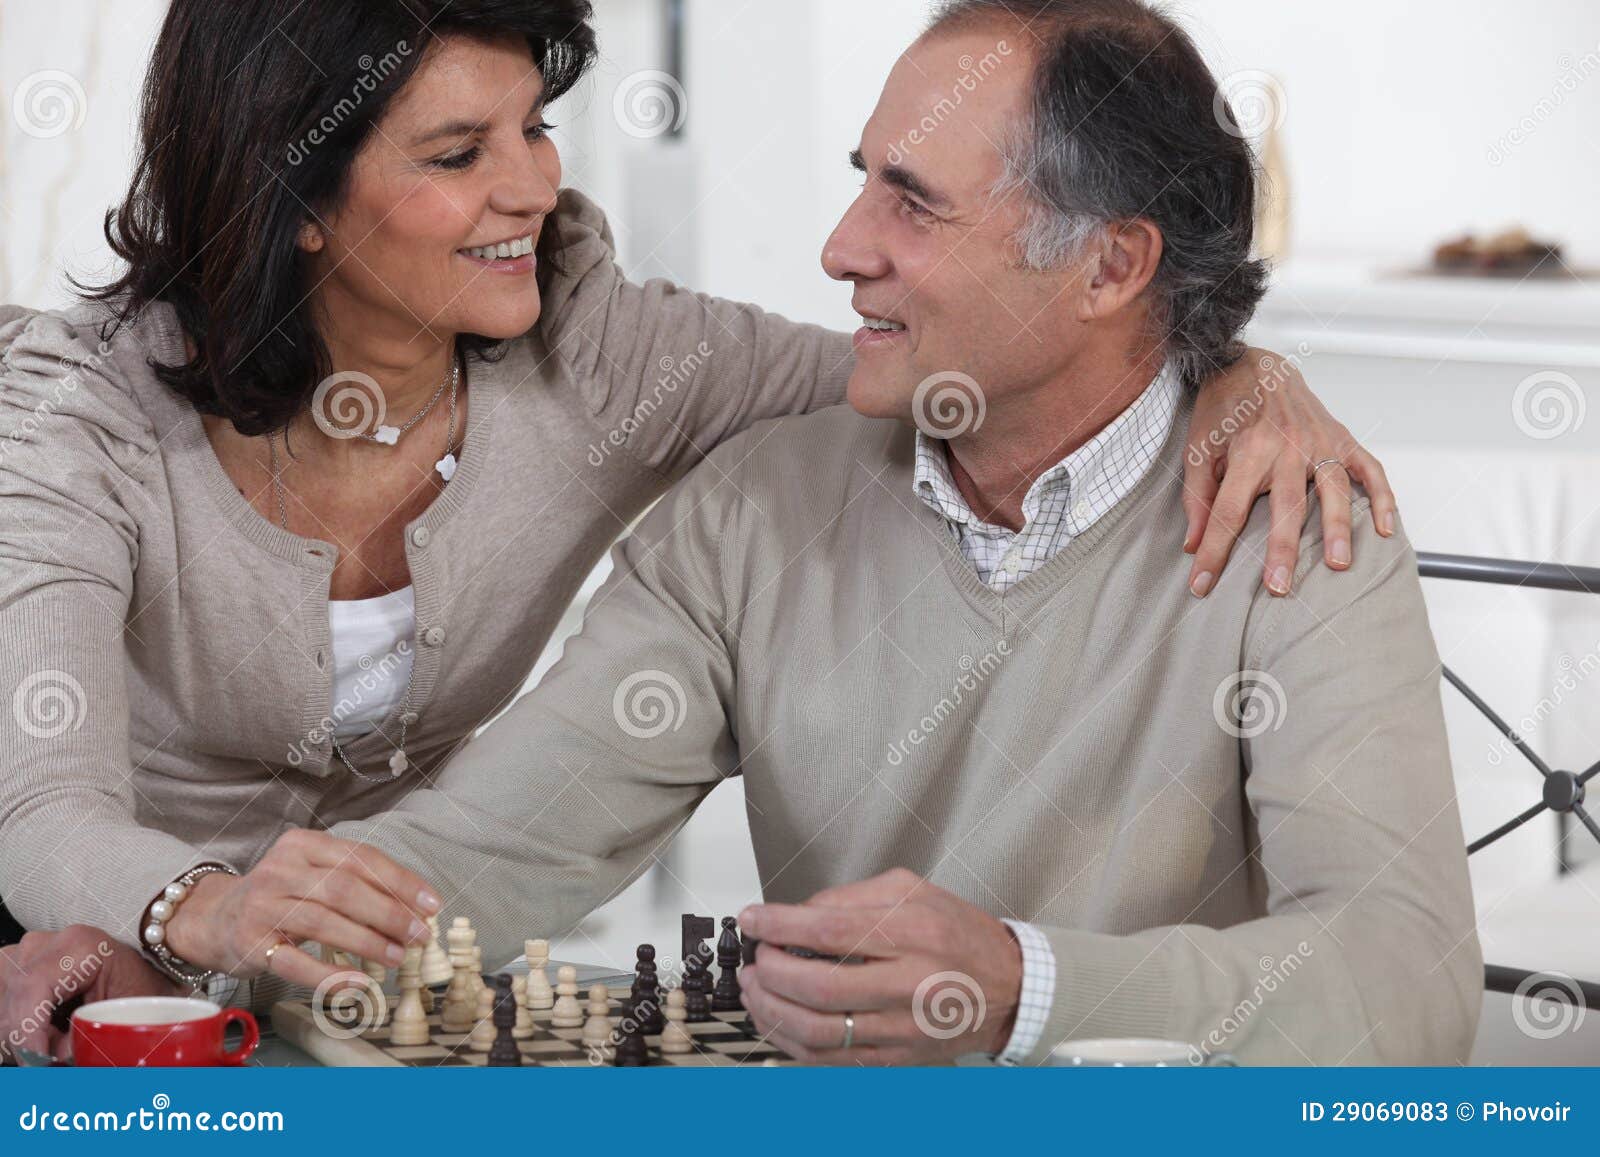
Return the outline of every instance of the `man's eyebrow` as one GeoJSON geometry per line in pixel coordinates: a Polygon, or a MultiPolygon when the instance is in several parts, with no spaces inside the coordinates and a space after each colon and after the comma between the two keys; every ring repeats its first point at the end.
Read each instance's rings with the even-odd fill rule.
{"type": "MultiPolygon", "coordinates": [[[[887,184],[910,194],[933,209],[945,209],[950,207],[950,201],[930,188],[914,173],[900,165],[889,165],[878,175],[887,184]]],[[[849,155],[850,164],[857,172],[867,173],[868,169],[860,149],[855,149],[849,155]]]]}
{"type": "MultiPolygon", "coordinates": [[[[436,127],[413,139],[412,147],[424,145],[442,138],[461,139],[480,131],[484,125],[483,121],[456,120],[436,127]]],[[[532,115],[540,109],[545,99],[544,89],[541,87],[533,102],[528,115],[532,115]]]]}

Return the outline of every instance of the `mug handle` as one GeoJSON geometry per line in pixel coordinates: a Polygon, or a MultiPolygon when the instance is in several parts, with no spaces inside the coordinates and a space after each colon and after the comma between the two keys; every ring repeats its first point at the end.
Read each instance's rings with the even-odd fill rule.
{"type": "Polygon", "coordinates": [[[257,1021],[249,1011],[235,1008],[222,1009],[223,1022],[222,1029],[224,1035],[231,1024],[237,1023],[241,1025],[244,1035],[240,1045],[235,1051],[222,1051],[222,1064],[230,1066],[242,1065],[255,1052],[259,1042],[259,1027],[257,1021]]]}

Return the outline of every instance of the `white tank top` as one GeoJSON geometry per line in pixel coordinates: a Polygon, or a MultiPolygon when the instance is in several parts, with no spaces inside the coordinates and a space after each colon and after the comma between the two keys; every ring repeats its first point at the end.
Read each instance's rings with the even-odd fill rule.
{"type": "Polygon", "coordinates": [[[343,743],[373,731],[403,700],[412,672],[415,625],[414,590],[410,586],[382,597],[363,600],[329,602],[329,612],[334,664],[330,717],[335,721],[334,738],[343,743]]]}

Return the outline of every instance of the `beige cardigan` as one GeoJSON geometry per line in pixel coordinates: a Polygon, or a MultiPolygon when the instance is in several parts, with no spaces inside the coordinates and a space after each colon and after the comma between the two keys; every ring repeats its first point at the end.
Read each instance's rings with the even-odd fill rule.
{"type": "MultiPolygon", "coordinates": [[[[914,432],[843,408],[766,424],[721,447],[616,549],[614,573],[546,679],[393,812],[338,827],[428,873],[452,913],[473,917],[488,962],[514,956],[524,936],[558,935],[647,867],[721,778],[740,774],[765,898],[798,903],[819,890],[906,866],[994,914],[1033,922],[1051,941],[1058,966],[1052,1008],[1035,1060],[1061,1039],[1125,1035],[1172,1038],[1258,1064],[1466,1063],[1481,1005],[1482,967],[1440,701],[1439,666],[1409,543],[1377,536],[1358,501],[1353,565],[1346,574],[1323,568],[1319,519],[1302,536],[1294,599],[1270,598],[1250,566],[1230,568],[1203,603],[1188,594],[1181,495],[1186,407],[1157,465],[1110,513],[1001,598],[977,579],[939,516],[913,496],[914,432]]],[[[1270,512],[1259,503],[1239,547],[1250,558],[1264,553],[1270,512]]]]}
{"type": "MultiPolygon", "coordinates": [[[[425,780],[457,745],[516,695],[581,581],[621,531],[711,448],[759,419],[838,403],[851,367],[849,338],[657,282],[633,286],[618,271],[604,217],[592,203],[569,191],[562,196],[566,271],[546,296],[543,320],[499,364],[470,366],[471,408],[459,472],[430,509],[408,528],[407,555],[415,587],[418,635],[407,747],[415,768],[390,786],[359,781],[330,756],[330,632],[326,595],[337,552],[331,544],[293,536],[254,513],[214,457],[197,412],[157,380],[146,359],[181,360],[182,338],[170,308],[155,307],[101,348],[101,306],[13,316],[0,329],[0,694],[0,896],[23,926],[46,930],[84,921],[136,942],[140,913],[164,884],[197,862],[215,859],[245,870],[289,827],[320,827],[386,810],[425,780]]],[[[392,747],[376,734],[345,746],[358,767],[382,773],[392,747]]],[[[397,735],[397,714],[381,730],[397,735]]]]}

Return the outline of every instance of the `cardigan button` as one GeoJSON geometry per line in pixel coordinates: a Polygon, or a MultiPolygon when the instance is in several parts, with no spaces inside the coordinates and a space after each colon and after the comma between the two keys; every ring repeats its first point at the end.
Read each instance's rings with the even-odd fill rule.
{"type": "Polygon", "coordinates": [[[411,540],[414,545],[419,548],[426,548],[429,544],[431,540],[431,531],[426,527],[417,527],[412,531],[411,540]]]}
{"type": "Polygon", "coordinates": [[[435,626],[427,629],[423,634],[423,642],[429,647],[439,647],[443,645],[446,638],[446,634],[443,628],[435,626]]]}
{"type": "Polygon", "coordinates": [[[410,727],[414,726],[419,722],[420,718],[419,714],[414,711],[407,711],[400,716],[400,722],[403,726],[410,727]]]}

